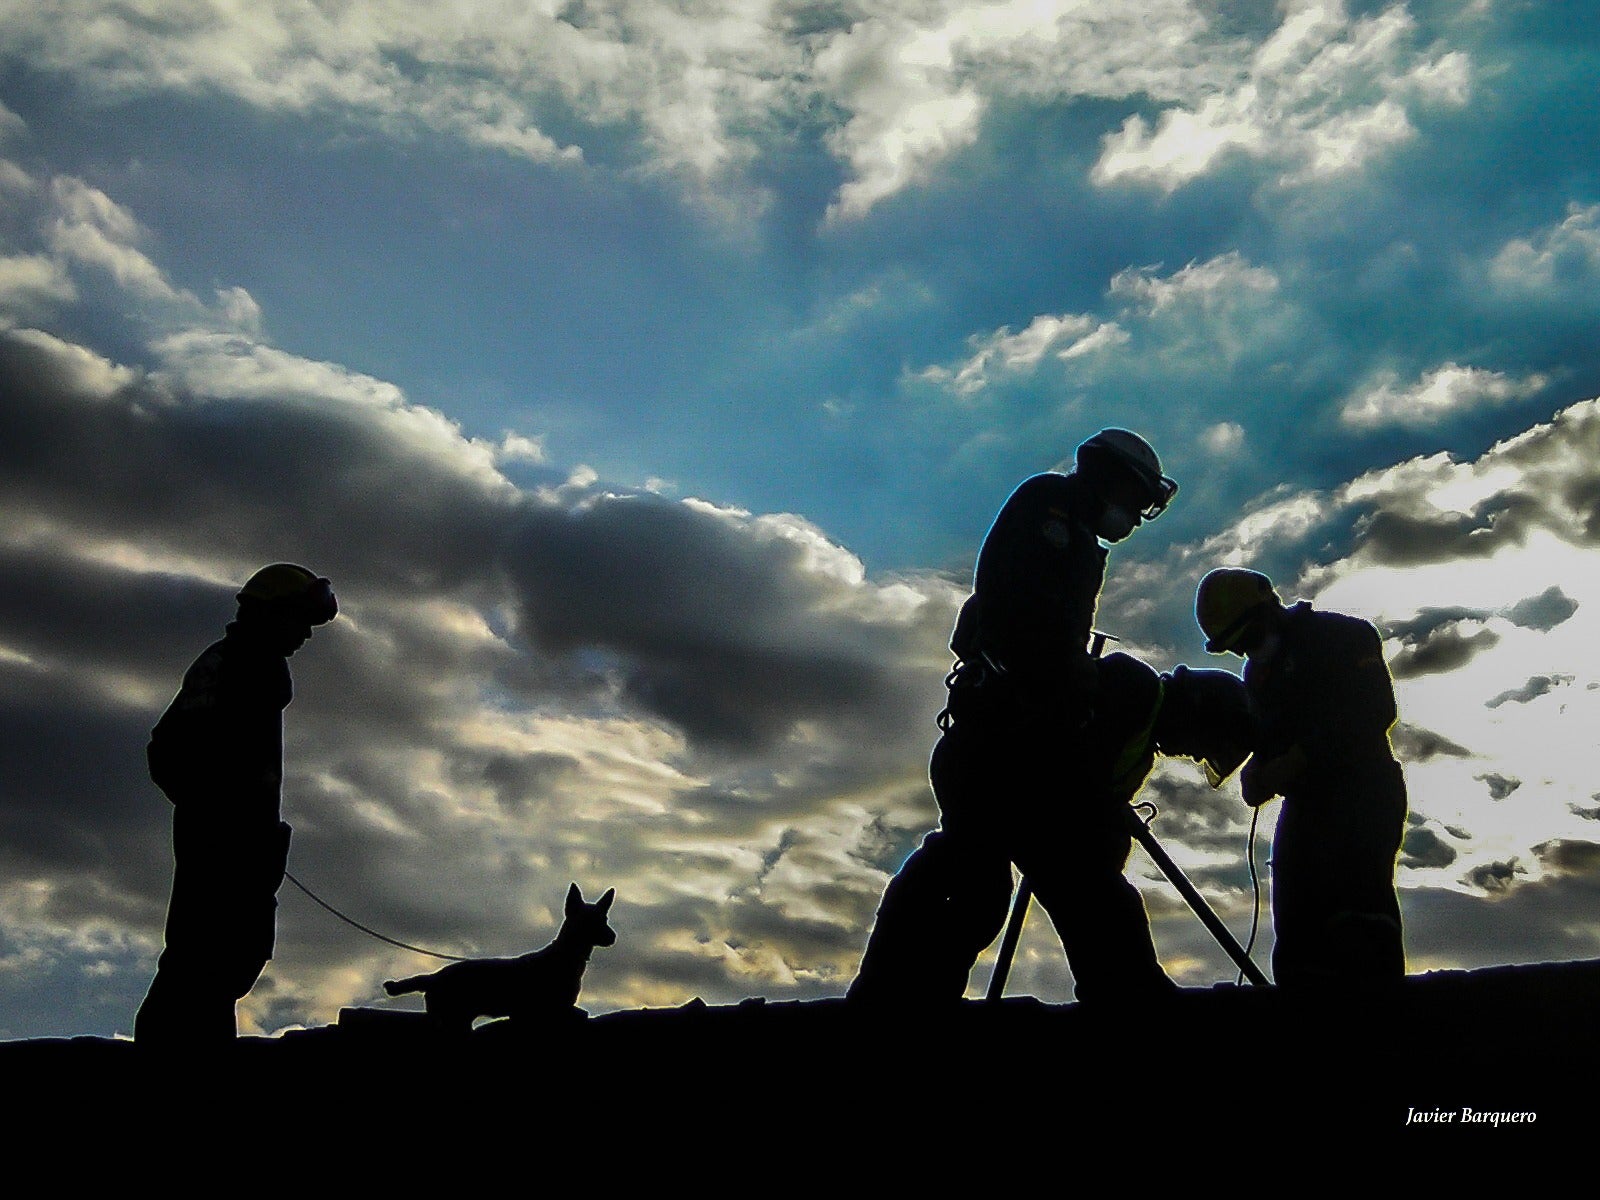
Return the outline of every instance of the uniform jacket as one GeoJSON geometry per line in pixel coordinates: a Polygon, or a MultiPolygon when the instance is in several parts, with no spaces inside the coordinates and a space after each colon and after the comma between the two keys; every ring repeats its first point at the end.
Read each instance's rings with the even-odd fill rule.
{"type": "MultiPolygon", "coordinates": [[[[1095,502],[1086,485],[1076,476],[1045,472],[1023,481],[1004,504],[985,539],[976,567],[971,614],[960,624],[968,625],[969,646],[1022,680],[1057,683],[1081,677],[1107,556],[1091,526],[1095,502]]],[[[958,656],[971,661],[977,657],[954,645],[958,656]]]]}
{"type": "Polygon", "coordinates": [[[198,802],[234,806],[239,817],[277,818],[283,772],[283,711],[292,698],[292,682],[286,657],[253,628],[236,620],[227,626],[224,638],[207,648],[187,670],[179,691],[153,730],[147,753],[151,777],[174,803],[198,802]]]}
{"type": "Polygon", "coordinates": [[[1376,628],[1365,620],[1337,613],[1316,611],[1304,600],[1287,609],[1278,651],[1265,666],[1254,658],[1247,661],[1243,677],[1260,721],[1260,755],[1269,760],[1299,746],[1307,763],[1290,792],[1313,790],[1356,772],[1394,762],[1388,734],[1398,717],[1393,687],[1376,628]]]}

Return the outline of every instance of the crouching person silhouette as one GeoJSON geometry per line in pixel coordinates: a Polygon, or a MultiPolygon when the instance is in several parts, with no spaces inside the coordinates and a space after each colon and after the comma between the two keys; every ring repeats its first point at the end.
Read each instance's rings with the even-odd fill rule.
{"type": "Polygon", "coordinates": [[[235,1003],[250,991],[274,951],[277,893],[286,867],[291,830],[280,814],[283,771],[283,712],[293,696],[288,658],[338,612],[330,582],[301,566],[279,563],[257,571],[238,592],[238,612],[222,639],[206,649],[186,672],[180,690],[154,728],[147,752],[151,777],[173,804],[174,874],[162,952],[156,974],[135,1019],[135,1041],[156,1046],[202,1046],[226,1043],[237,1035],[235,1003]]]}
{"type": "Polygon", "coordinates": [[[1243,682],[1228,672],[1179,669],[1165,676],[1127,654],[1113,654],[1099,661],[1096,712],[1082,729],[1058,731],[1053,759],[1003,749],[996,738],[1040,739],[1038,728],[1005,733],[986,727],[982,717],[957,715],[935,749],[930,770],[943,821],[889,882],[850,999],[892,1005],[958,1001],[978,955],[1001,932],[1011,895],[1013,862],[1027,876],[1063,943],[1081,1001],[1142,1004],[1158,1002],[1176,990],[1158,961],[1142,899],[1123,873],[1132,847],[1130,803],[1160,754],[1205,760],[1214,777],[1226,776],[1246,758],[1252,735],[1243,682]],[[963,743],[978,739],[981,755],[963,743]]]}

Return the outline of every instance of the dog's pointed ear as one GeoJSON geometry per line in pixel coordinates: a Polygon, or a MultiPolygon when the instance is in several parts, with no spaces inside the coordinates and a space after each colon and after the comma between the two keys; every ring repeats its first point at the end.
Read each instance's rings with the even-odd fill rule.
{"type": "Polygon", "coordinates": [[[597,908],[601,914],[605,914],[609,909],[615,897],[615,889],[610,887],[602,896],[597,903],[597,908]]]}
{"type": "Polygon", "coordinates": [[[582,897],[578,885],[574,882],[570,884],[565,903],[565,914],[571,916],[582,903],[582,897]]]}

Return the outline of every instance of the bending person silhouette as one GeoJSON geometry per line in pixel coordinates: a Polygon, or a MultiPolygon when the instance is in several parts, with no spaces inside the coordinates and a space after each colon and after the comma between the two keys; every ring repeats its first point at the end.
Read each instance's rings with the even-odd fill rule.
{"type": "Polygon", "coordinates": [[[976,956],[1003,925],[1012,888],[1010,863],[1025,871],[1062,937],[1082,998],[1161,994],[1171,987],[1156,958],[1141,899],[1122,873],[1131,843],[1120,812],[1118,753],[1106,754],[1114,710],[1131,700],[1112,691],[1101,697],[1108,662],[1090,656],[1089,640],[1108,553],[1101,543],[1118,543],[1165,508],[1177,490],[1147,442],[1127,430],[1107,429],[1078,446],[1071,474],[1045,473],[1024,481],[1003,505],[980,550],[972,593],[959,614],[950,646],[958,659],[929,772],[942,820],[889,884],[850,997],[866,1001],[959,999],[976,956]]]}
{"type": "Polygon", "coordinates": [[[1315,610],[1305,601],[1286,608],[1265,574],[1225,567],[1208,573],[1199,586],[1195,613],[1211,653],[1235,653],[1246,658],[1244,680],[1259,723],[1259,745],[1241,775],[1242,798],[1253,808],[1283,796],[1271,857],[1271,899],[1275,936],[1272,964],[1275,983],[1286,986],[1366,979],[1397,979],[1404,974],[1403,927],[1393,875],[1406,821],[1407,799],[1403,773],[1387,737],[1398,716],[1395,696],[1377,630],[1363,619],[1315,610]]]}
{"type": "Polygon", "coordinates": [[[274,950],[276,897],[287,863],[290,829],[280,816],[283,769],[283,711],[293,696],[287,659],[311,637],[312,627],[333,620],[338,608],[329,581],[300,566],[279,563],[258,570],[238,593],[238,613],[221,640],[208,647],[186,672],[180,690],[154,728],[147,752],[151,777],[173,804],[174,876],[159,967],[135,1019],[135,1040],[150,1045],[199,1045],[223,1043],[236,1036],[236,1002],[251,990],[274,950]]]}
{"type": "Polygon", "coordinates": [[[1112,654],[1100,662],[1096,711],[1086,726],[1060,741],[1057,759],[1047,774],[1028,776],[960,776],[964,752],[957,722],[936,747],[931,775],[946,818],[890,883],[850,998],[883,1003],[926,1003],[959,999],[978,956],[1003,926],[1012,892],[1011,864],[1021,868],[1056,929],[1071,964],[1079,1000],[1137,1002],[1161,999],[1174,989],[1158,962],[1142,900],[1123,872],[1131,849],[1129,804],[1147,778],[1157,754],[1203,760],[1218,783],[1247,756],[1254,730],[1242,680],[1227,671],[1178,669],[1163,676],[1130,655],[1112,654]]]}

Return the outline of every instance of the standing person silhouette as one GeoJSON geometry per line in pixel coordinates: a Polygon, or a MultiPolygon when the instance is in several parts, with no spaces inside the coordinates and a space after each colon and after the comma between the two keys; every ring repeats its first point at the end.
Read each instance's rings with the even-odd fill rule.
{"type": "Polygon", "coordinates": [[[249,993],[274,950],[276,895],[286,869],[290,832],[280,813],[283,772],[283,711],[293,697],[288,658],[311,637],[312,627],[330,622],[339,610],[329,581],[298,565],[277,563],[255,572],[237,595],[238,611],[221,640],[208,647],[187,670],[179,691],[154,728],[147,753],[151,777],[173,804],[174,873],[163,950],[156,974],[135,1019],[135,1041],[160,1046],[222,1045],[237,1036],[235,1002],[249,993]]]}
{"type": "Polygon", "coordinates": [[[1258,744],[1240,779],[1244,801],[1253,808],[1283,796],[1271,857],[1271,899],[1275,938],[1272,957],[1274,982],[1286,986],[1400,978],[1405,968],[1400,908],[1393,877],[1406,822],[1407,796],[1402,770],[1392,753],[1388,732],[1397,720],[1397,703],[1377,630],[1361,618],[1315,609],[1306,601],[1285,607],[1267,575],[1241,568],[1219,568],[1200,581],[1195,613],[1211,653],[1235,653],[1245,658],[1244,680],[1258,723],[1258,744]]]}
{"type": "Polygon", "coordinates": [[[942,819],[888,885],[850,997],[854,1000],[919,1002],[960,999],[975,958],[1003,926],[1012,890],[1011,863],[1024,870],[1062,938],[1082,999],[1161,995],[1172,987],[1156,958],[1141,898],[1122,873],[1132,845],[1115,791],[1090,727],[1101,701],[1101,662],[1090,654],[1089,642],[1107,557],[1106,549],[1164,510],[1177,490],[1147,441],[1128,430],[1106,428],[1077,447],[1073,472],[1037,474],[1020,484],[1000,510],[980,549],[972,594],[962,608],[950,644],[958,661],[929,770],[942,819]]]}

